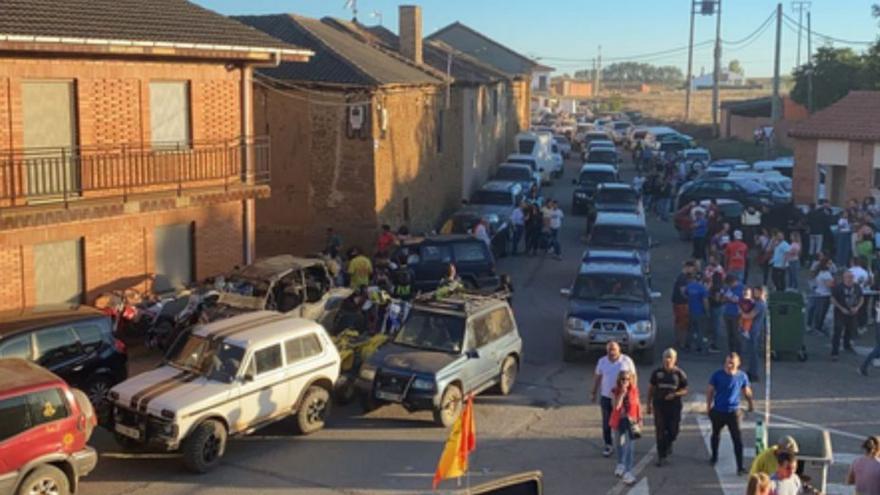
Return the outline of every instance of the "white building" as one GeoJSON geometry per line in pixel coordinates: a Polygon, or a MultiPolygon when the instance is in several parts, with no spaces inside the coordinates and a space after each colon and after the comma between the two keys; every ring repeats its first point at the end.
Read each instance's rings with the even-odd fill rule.
{"type": "MultiPolygon", "coordinates": [[[[722,69],[720,76],[720,87],[729,87],[744,86],[746,83],[746,79],[744,75],[731,72],[726,69],[722,69]]],[[[691,82],[691,90],[708,89],[713,87],[713,73],[707,73],[693,78],[691,82]]]]}

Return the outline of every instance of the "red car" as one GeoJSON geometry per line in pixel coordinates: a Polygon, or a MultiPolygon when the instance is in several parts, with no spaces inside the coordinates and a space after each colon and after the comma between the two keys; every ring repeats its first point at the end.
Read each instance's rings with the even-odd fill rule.
{"type": "Polygon", "coordinates": [[[55,374],[29,361],[18,358],[0,359],[0,495],[51,494],[66,495],[76,491],[79,479],[93,470],[97,462],[97,452],[87,444],[96,424],[96,417],[89,399],[82,391],[72,388],[55,374]]]}

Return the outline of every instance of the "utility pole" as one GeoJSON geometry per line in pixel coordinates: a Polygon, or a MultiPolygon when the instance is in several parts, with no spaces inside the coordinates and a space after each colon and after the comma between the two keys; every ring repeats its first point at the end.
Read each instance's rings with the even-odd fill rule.
{"type": "Polygon", "coordinates": [[[600,95],[602,83],[602,53],[601,55],[602,46],[600,45],[598,46],[597,69],[597,82],[596,89],[597,97],[601,96],[600,95]]]}
{"type": "Polygon", "coordinates": [[[807,87],[808,85],[807,94],[807,105],[809,113],[813,113],[813,63],[811,45],[811,14],[808,10],[807,15],[807,52],[808,50],[807,59],[807,87]]]}
{"type": "Polygon", "coordinates": [[[773,86],[772,107],[772,122],[774,126],[775,133],[775,127],[781,117],[780,86],[780,69],[781,47],[782,13],[782,3],[777,3],[776,37],[773,86]]]}
{"type": "Polygon", "coordinates": [[[692,82],[693,60],[694,29],[695,25],[695,17],[697,6],[697,0],[691,2],[689,43],[686,85],[686,96],[684,117],[684,121],[688,122],[690,118],[692,82]]]}
{"type": "Polygon", "coordinates": [[[805,9],[808,13],[811,1],[807,0],[796,0],[792,2],[792,9],[798,11],[798,34],[797,47],[796,66],[800,66],[801,56],[801,45],[803,26],[803,16],[805,9]]]}
{"type": "Polygon", "coordinates": [[[717,0],[716,9],[716,37],[714,55],[713,88],[712,99],[712,109],[713,131],[716,137],[720,135],[719,118],[719,89],[721,73],[721,0],[717,0]]]}
{"type": "Polygon", "coordinates": [[[592,60],[592,93],[593,97],[598,97],[598,80],[597,61],[595,57],[592,60]]]}

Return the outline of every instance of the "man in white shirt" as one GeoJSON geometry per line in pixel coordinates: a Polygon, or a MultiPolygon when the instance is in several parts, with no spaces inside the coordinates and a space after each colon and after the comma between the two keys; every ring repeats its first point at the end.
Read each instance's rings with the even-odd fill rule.
{"type": "Polygon", "coordinates": [[[555,259],[561,260],[561,246],[558,239],[558,235],[561,228],[564,215],[558,204],[555,200],[550,200],[548,203],[547,212],[545,216],[550,235],[550,248],[554,250],[555,259]]]}
{"type": "Polygon", "coordinates": [[[617,377],[620,371],[631,371],[635,377],[636,369],[634,363],[630,357],[622,353],[619,344],[613,340],[606,344],[606,354],[598,362],[594,374],[594,381],[591,398],[595,404],[597,398],[597,394],[601,395],[600,405],[602,413],[602,427],[604,443],[603,456],[608,457],[614,452],[612,436],[609,421],[612,409],[612,390],[616,385],[617,377]]]}
{"type": "Polygon", "coordinates": [[[524,202],[512,212],[510,216],[511,225],[513,230],[511,254],[516,255],[518,250],[518,246],[523,236],[525,229],[525,219],[524,208],[526,208],[526,203],[524,202]]]}
{"type": "Polygon", "coordinates": [[[472,230],[472,234],[477,238],[483,241],[491,251],[492,246],[491,239],[488,232],[487,224],[486,220],[481,218],[478,223],[474,226],[472,230]]]}

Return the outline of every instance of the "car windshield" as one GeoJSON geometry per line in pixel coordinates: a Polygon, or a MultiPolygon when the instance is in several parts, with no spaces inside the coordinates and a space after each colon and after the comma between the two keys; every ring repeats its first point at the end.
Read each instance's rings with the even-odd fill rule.
{"type": "Polygon", "coordinates": [[[595,225],[590,236],[590,245],[594,247],[620,248],[638,250],[645,250],[649,248],[648,235],[644,227],[634,226],[612,225],[595,225]]]}
{"type": "Polygon", "coordinates": [[[633,134],[633,137],[636,139],[644,139],[647,133],[646,131],[638,131],[633,134]]]}
{"type": "Polygon", "coordinates": [[[245,350],[238,346],[230,344],[218,339],[209,339],[198,335],[190,334],[182,344],[177,345],[170,355],[169,363],[173,366],[202,375],[210,380],[231,383],[236,375],[244,357],[245,350]]]}
{"type": "Polygon", "coordinates": [[[637,276],[625,274],[582,274],[577,277],[572,293],[572,298],[586,300],[613,300],[639,302],[647,302],[648,296],[643,279],[637,276]]]}
{"type": "Polygon", "coordinates": [[[482,205],[488,205],[511,206],[513,205],[513,200],[511,194],[505,191],[493,191],[481,190],[474,193],[470,201],[471,204],[482,205]]]}
{"type": "Polygon", "coordinates": [[[531,173],[528,169],[509,167],[500,167],[495,177],[497,180],[520,181],[527,181],[532,179],[531,173]]]}
{"type": "Polygon", "coordinates": [[[687,155],[687,159],[694,161],[707,161],[709,157],[708,154],[704,153],[688,153],[687,155]]]}
{"type": "Polygon", "coordinates": [[[513,158],[506,160],[511,163],[512,163],[529,165],[532,169],[533,171],[536,170],[537,166],[535,160],[522,158],[513,158]]]}
{"type": "Polygon", "coordinates": [[[630,125],[629,123],[616,123],[614,126],[614,128],[619,130],[621,129],[625,129],[631,126],[630,125]]]}
{"type": "Polygon", "coordinates": [[[585,171],[580,174],[579,183],[583,185],[588,184],[596,184],[601,183],[616,182],[616,178],[614,173],[609,171],[585,171]]]}
{"type": "Polygon", "coordinates": [[[603,189],[598,191],[596,201],[602,203],[623,203],[634,204],[638,202],[638,196],[635,191],[628,189],[603,189]]]}
{"type": "Polygon", "coordinates": [[[750,180],[745,180],[739,182],[748,194],[770,194],[770,189],[766,186],[758,182],[750,180]]]}
{"type": "Polygon", "coordinates": [[[609,150],[597,149],[590,152],[587,159],[587,163],[609,163],[613,164],[617,162],[617,157],[616,152],[609,150]]]}
{"type": "Polygon", "coordinates": [[[395,338],[394,343],[405,346],[431,351],[451,353],[461,353],[465,330],[465,319],[459,316],[431,313],[415,310],[411,314],[395,338]]]}
{"type": "Polygon", "coordinates": [[[519,141],[518,146],[518,152],[522,154],[531,154],[536,144],[535,140],[524,139],[519,141]]]}

